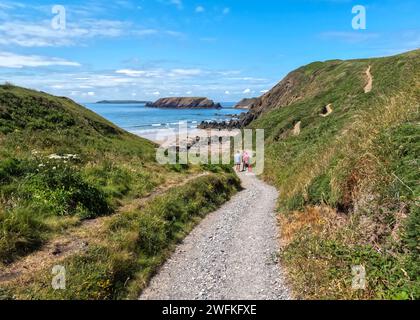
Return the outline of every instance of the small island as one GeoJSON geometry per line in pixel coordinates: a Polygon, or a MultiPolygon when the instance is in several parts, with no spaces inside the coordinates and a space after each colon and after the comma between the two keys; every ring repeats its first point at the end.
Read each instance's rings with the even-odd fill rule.
{"type": "Polygon", "coordinates": [[[150,101],[146,101],[130,100],[104,100],[96,102],[96,104],[144,104],[151,103],[150,101]]]}
{"type": "Polygon", "coordinates": [[[162,98],[158,100],[153,103],[146,103],[146,107],[156,108],[177,109],[221,109],[222,107],[219,103],[215,103],[214,101],[204,97],[170,97],[166,98],[162,98]]]}

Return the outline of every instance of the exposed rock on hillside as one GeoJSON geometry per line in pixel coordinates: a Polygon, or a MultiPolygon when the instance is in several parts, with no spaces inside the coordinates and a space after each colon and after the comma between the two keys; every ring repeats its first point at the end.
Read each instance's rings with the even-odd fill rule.
{"type": "Polygon", "coordinates": [[[259,98],[244,98],[246,99],[242,99],[239,103],[236,104],[234,108],[237,109],[251,109],[253,105],[257,102],[258,102],[259,98]]]}
{"type": "MultiPolygon", "coordinates": [[[[238,128],[246,126],[259,117],[262,113],[275,108],[289,105],[302,98],[298,88],[301,88],[303,83],[307,83],[309,79],[305,74],[303,68],[301,68],[292,72],[288,75],[278,84],[268,92],[260,97],[255,99],[251,104],[248,112],[241,115],[239,120],[230,122],[232,126],[229,128],[238,128]]],[[[216,122],[212,123],[204,122],[198,127],[203,129],[210,128],[223,128],[216,122]]]]}

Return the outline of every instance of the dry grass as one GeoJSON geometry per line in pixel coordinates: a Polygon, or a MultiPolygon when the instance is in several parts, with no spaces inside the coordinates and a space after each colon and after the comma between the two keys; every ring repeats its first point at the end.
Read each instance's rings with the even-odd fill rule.
{"type": "Polygon", "coordinates": [[[280,240],[283,251],[283,263],[286,267],[286,272],[293,289],[295,298],[300,299],[313,299],[324,298],[331,296],[330,291],[340,292],[343,297],[349,296],[342,291],[348,291],[348,288],[343,286],[341,279],[332,279],[328,272],[331,268],[331,257],[329,253],[320,251],[320,243],[313,241],[314,238],[327,239],[332,237],[347,224],[349,223],[346,217],[337,213],[336,210],[326,206],[315,206],[313,207],[308,207],[302,212],[296,211],[286,215],[279,215],[279,221],[281,232],[280,240]],[[294,249],[307,245],[311,247],[305,255],[295,254],[294,249]],[[290,259],[289,253],[293,254],[293,259],[290,259]]]}
{"type": "Polygon", "coordinates": [[[264,178],[277,186],[281,191],[279,203],[283,263],[287,268],[297,298],[314,299],[414,299],[420,295],[417,248],[418,230],[418,189],[415,185],[418,162],[415,155],[417,134],[415,124],[419,120],[420,83],[418,75],[419,60],[417,51],[410,54],[384,59],[345,62],[334,70],[333,66],[323,74],[321,63],[308,66],[308,75],[318,72],[311,85],[322,85],[325,79],[337,84],[335,88],[328,87],[315,97],[304,96],[301,102],[265,113],[252,127],[264,127],[268,132],[270,142],[266,150],[267,163],[264,178]],[[365,264],[370,282],[366,291],[360,292],[351,289],[351,265],[365,264]],[[370,92],[364,93],[367,66],[372,66],[373,85],[370,92]],[[323,107],[329,103],[334,103],[334,112],[327,117],[319,117],[323,107]],[[286,135],[299,120],[302,124],[300,136],[286,135]]]}

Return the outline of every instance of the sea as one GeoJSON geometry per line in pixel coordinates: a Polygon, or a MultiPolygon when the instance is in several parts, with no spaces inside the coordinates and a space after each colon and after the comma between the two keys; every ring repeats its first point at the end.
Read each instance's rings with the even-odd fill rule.
{"type": "Polygon", "coordinates": [[[232,119],[232,115],[240,115],[245,110],[234,109],[235,102],[224,102],[221,109],[169,109],[149,108],[140,103],[124,104],[111,104],[89,103],[83,103],[84,106],[129,132],[151,140],[158,140],[170,135],[176,134],[179,127],[188,128],[188,132],[192,133],[197,130],[197,126],[203,121],[228,121],[232,119]]]}

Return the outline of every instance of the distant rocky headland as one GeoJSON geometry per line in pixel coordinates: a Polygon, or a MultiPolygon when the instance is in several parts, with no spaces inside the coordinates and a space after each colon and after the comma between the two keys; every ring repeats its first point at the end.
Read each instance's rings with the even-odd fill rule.
{"type": "Polygon", "coordinates": [[[162,98],[152,103],[152,102],[146,104],[147,107],[155,108],[178,109],[220,109],[223,107],[219,103],[215,103],[214,101],[204,97],[171,97],[167,98],[162,98]]]}
{"type": "Polygon", "coordinates": [[[96,104],[144,104],[151,103],[150,101],[132,100],[104,100],[96,102],[96,104]]]}
{"type": "Polygon", "coordinates": [[[237,109],[251,109],[254,104],[258,101],[258,98],[245,98],[240,101],[240,102],[236,104],[234,108],[237,109]]]}

